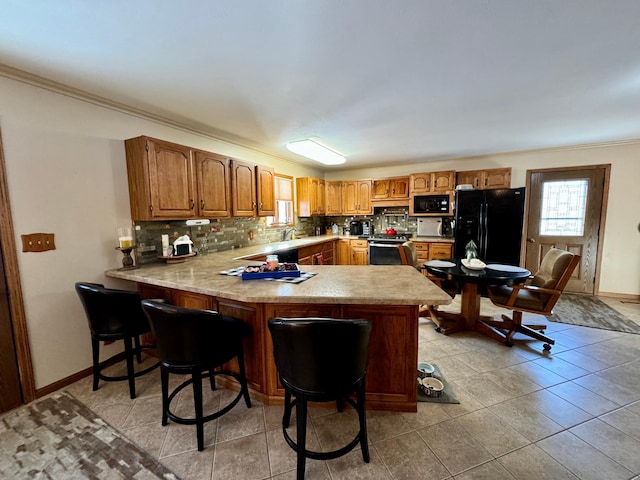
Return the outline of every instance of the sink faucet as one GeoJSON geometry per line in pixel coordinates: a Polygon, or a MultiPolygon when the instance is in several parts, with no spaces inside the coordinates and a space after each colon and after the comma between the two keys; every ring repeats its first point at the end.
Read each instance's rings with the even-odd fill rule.
{"type": "Polygon", "coordinates": [[[294,238],[296,230],[294,227],[285,227],[283,231],[282,237],[282,241],[290,240],[294,238]]]}

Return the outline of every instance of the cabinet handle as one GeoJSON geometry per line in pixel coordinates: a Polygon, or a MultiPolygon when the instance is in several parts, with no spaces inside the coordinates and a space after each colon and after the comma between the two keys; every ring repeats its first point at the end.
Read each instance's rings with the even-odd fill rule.
{"type": "Polygon", "coordinates": [[[252,202],[252,208],[255,209],[257,208],[257,204],[256,202],[252,202]]]}
{"type": "Polygon", "coordinates": [[[262,211],[263,206],[263,202],[260,202],[260,207],[259,207],[262,211]]]}
{"type": "Polygon", "coordinates": [[[190,209],[192,209],[192,211],[195,207],[195,203],[193,199],[190,199],[190,209]]]}
{"type": "Polygon", "coordinates": [[[489,179],[485,178],[485,183],[484,181],[485,188],[488,184],[488,180],[489,179]]]}
{"type": "Polygon", "coordinates": [[[203,200],[201,200],[201,201],[200,207],[203,211],[205,207],[205,201],[203,200]]]}

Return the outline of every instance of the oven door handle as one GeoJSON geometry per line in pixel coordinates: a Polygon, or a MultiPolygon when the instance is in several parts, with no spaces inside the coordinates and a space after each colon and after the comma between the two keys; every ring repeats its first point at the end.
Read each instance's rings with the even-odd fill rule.
{"type": "Polygon", "coordinates": [[[394,248],[398,248],[396,247],[402,243],[378,243],[370,242],[369,244],[370,248],[371,246],[376,247],[394,248]]]}

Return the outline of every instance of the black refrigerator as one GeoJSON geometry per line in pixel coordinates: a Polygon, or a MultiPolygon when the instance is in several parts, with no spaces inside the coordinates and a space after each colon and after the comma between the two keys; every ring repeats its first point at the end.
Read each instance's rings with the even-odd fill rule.
{"type": "Polygon", "coordinates": [[[474,241],[478,248],[478,258],[487,263],[496,263],[514,265],[519,265],[520,261],[524,216],[525,194],[525,187],[511,189],[473,190],[462,190],[456,192],[454,213],[455,217],[455,233],[454,254],[455,258],[465,258],[465,247],[470,240],[474,241]]]}

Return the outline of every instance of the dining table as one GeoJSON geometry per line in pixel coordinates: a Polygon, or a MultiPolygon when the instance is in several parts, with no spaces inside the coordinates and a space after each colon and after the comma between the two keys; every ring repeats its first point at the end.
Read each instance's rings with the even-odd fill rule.
{"type": "Polygon", "coordinates": [[[504,334],[498,331],[499,325],[492,316],[485,316],[480,314],[481,299],[483,287],[498,285],[511,285],[525,282],[531,276],[531,272],[525,268],[517,266],[494,263],[485,263],[480,261],[470,262],[465,259],[427,260],[423,265],[429,274],[436,277],[457,282],[461,290],[461,311],[457,313],[436,311],[437,315],[446,321],[446,326],[435,329],[446,335],[461,331],[475,331],[504,343],[504,334]]]}

